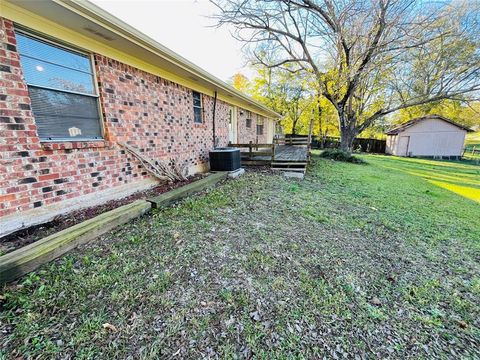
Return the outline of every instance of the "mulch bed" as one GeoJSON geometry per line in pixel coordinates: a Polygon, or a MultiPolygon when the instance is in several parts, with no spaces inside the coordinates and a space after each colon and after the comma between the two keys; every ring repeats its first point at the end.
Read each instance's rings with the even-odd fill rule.
{"type": "Polygon", "coordinates": [[[137,192],[123,198],[109,201],[101,205],[78,210],[62,215],[55,217],[52,221],[17,231],[6,236],[0,239],[0,255],[6,254],[43,238],[101,214],[132,202],[139,199],[143,199],[153,197],[203,178],[206,175],[198,174],[184,181],[180,181],[173,183],[167,183],[161,184],[153,188],[137,192]]]}

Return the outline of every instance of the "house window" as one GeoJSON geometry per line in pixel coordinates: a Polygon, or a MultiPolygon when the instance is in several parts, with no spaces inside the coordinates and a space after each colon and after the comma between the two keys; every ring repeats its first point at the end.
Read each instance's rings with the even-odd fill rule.
{"type": "Polygon", "coordinates": [[[251,128],[252,126],[252,113],[249,111],[246,112],[247,116],[246,121],[246,126],[247,128],[251,128]]]}
{"type": "Polygon", "coordinates": [[[259,118],[257,120],[257,135],[263,135],[264,127],[264,123],[263,119],[259,118]]]}
{"type": "Polygon", "coordinates": [[[35,37],[21,32],[16,32],[16,37],[22,68],[31,99],[31,107],[35,117],[39,137],[43,140],[89,140],[102,138],[98,102],[98,98],[90,56],[35,37]]]}
{"type": "Polygon", "coordinates": [[[195,91],[193,91],[193,98],[194,118],[194,122],[197,123],[201,123],[203,122],[202,113],[203,112],[202,105],[202,101],[201,94],[195,91]]]}

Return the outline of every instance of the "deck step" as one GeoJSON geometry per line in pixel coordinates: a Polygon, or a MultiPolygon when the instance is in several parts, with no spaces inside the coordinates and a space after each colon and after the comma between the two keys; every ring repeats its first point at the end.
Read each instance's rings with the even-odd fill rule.
{"type": "Polygon", "coordinates": [[[279,171],[296,172],[301,172],[303,173],[307,170],[304,168],[273,168],[272,166],[272,170],[279,171]]]}
{"type": "Polygon", "coordinates": [[[275,162],[277,161],[273,162],[272,161],[272,166],[279,166],[290,165],[301,166],[305,166],[309,163],[305,162],[303,162],[287,161],[275,162]]]}

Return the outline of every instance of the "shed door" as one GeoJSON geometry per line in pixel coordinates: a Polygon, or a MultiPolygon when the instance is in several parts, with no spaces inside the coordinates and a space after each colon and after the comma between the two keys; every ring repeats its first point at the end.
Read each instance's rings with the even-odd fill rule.
{"type": "Polygon", "coordinates": [[[400,136],[399,140],[398,149],[398,156],[408,156],[409,144],[410,140],[410,136],[400,136]]]}

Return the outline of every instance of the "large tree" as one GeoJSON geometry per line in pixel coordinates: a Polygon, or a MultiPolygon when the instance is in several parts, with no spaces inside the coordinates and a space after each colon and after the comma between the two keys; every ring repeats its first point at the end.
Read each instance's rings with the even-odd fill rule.
{"type": "Polygon", "coordinates": [[[477,96],[480,89],[480,63],[479,40],[480,33],[479,2],[469,1],[443,2],[404,0],[211,0],[219,7],[219,13],[216,17],[220,26],[226,24],[234,27],[234,36],[249,44],[249,52],[254,59],[268,68],[284,68],[298,76],[314,78],[320,92],[333,106],[337,114],[342,148],[351,152],[354,137],[384,116],[399,110],[445,99],[465,99],[470,96],[477,96]]]}

